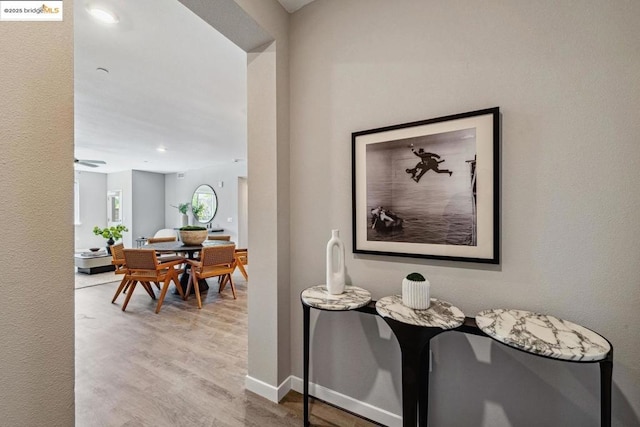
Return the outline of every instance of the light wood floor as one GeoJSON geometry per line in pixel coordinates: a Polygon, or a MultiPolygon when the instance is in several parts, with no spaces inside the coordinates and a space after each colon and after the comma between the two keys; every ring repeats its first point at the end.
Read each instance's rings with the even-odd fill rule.
{"type": "MultiPolygon", "coordinates": [[[[76,384],[75,388],[76,422],[77,427],[112,426],[194,426],[229,427],[233,426],[282,427],[302,425],[302,400],[300,394],[291,391],[279,405],[245,390],[244,383],[247,370],[247,283],[239,274],[236,280],[239,299],[233,300],[229,287],[219,295],[215,284],[203,296],[203,308],[199,311],[193,296],[186,302],[170,291],[159,314],[154,313],[155,304],[141,287],[137,287],[125,312],[120,310],[124,297],[120,296],[116,304],[110,304],[117,282],[75,290],[76,320],[76,384]]],[[[311,423],[315,426],[373,426],[373,424],[317,401],[311,404],[311,423]]]]}

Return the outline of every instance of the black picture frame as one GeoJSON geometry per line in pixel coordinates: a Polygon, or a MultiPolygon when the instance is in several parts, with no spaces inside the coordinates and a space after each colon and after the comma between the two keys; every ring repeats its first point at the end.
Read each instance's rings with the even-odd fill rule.
{"type": "Polygon", "coordinates": [[[352,195],[353,217],[353,253],[423,258],[493,264],[499,264],[499,183],[500,107],[486,109],[356,132],[352,133],[352,195]]]}

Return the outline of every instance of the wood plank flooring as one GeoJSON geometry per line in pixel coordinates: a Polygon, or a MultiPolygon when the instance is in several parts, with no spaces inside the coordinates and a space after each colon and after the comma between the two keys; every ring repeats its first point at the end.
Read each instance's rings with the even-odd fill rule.
{"type": "MultiPolygon", "coordinates": [[[[235,279],[239,298],[234,301],[229,286],[219,295],[216,280],[209,280],[211,289],[203,294],[203,307],[200,311],[193,296],[185,302],[170,290],[159,314],[154,313],[155,304],[141,287],[137,287],[125,312],[121,311],[124,294],[114,304],[110,303],[118,283],[112,283],[75,290],[76,382],[75,388],[76,422],[77,427],[120,426],[186,427],[193,426],[230,427],[234,426],[281,427],[302,426],[302,399],[300,394],[291,391],[279,405],[243,389],[247,368],[247,284],[239,273],[235,279]]],[[[376,425],[317,401],[311,404],[312,426],[364,427],[376,425]]]]}

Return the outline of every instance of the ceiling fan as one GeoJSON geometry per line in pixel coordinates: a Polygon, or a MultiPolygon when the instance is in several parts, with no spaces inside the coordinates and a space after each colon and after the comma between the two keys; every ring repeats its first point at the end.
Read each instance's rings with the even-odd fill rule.
{"type": "Polygon", "coordinates": [[[90,167],[97,167],[101,164],[106,164],[106,162],[101,160],[90,160],[80,159],[74,158],[74,164],[77,164],[90,167]]]}

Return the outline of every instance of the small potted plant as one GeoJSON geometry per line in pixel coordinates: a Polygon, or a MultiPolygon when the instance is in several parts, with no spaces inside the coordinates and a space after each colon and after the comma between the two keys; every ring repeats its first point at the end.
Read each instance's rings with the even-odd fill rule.
{"type": "Polygon", "coordinates": [[[110,248],[114,243],[122,238],[122,233],[129,231],[127,227],[121,224],[117,224],[119,225],[108,227],[102,229],[97,226],[94,227],[93,232],[96,235],[101,236],[107,240],[107,252],[110,253],[110,248]]]}
{"type": "Polygon", "coordinates": [[[188,217],[187,213],[188,211],[189,203],[180,203],[176,206],[177,205],[171,205],[172,207],[177,208],[181,215],[182,226],[187,226],[188,224],[188,217]]]}
{"type": "Polygon", "coordinates": [[[203,243],[207,238],[208,232],[206,228],[201,226],[186,226],[179,229],[180,239],[184,245],[199,245],[203,243]]]}
{"type": "Polygon", "coordinates": [[[202,203],[201,203],[196,206],[193,206],[193,207],[192,211],[195,219],[199,221],[201,220],[206,209],[206,205],[202,203]]]}
{"type": "Polygon", "coordinates": [[[430,283],[422,274],[413,272],[405,277],[402,282],[402,299],[403,305],[416,310],[425,310],[429,308],[430,304],[430,283]]]}

